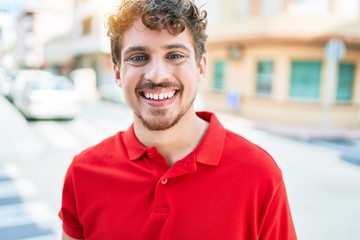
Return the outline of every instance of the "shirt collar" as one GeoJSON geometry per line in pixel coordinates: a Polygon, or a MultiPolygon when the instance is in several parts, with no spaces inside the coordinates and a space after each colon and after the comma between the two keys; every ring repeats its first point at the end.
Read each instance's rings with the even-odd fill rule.
{"type": "Polygon", "coordinates": [[[199,145],[194,151],[195,157],[196,157],[196,161],[204,164],[216,166],[218,165],[222,152],[224,146],[225,138],[225,133],[226,133],[225,129],[222,125],[217,118],[214,113],[208,112],[197,112],[198,116],[209,123],[208,129],[199,145]]]}
{"type": "MultiPolygon", "coordinates": [[[[190,155],[194,154],[197,162],[204,164],[216,166],[219,162],[223,148],[225,139],[225,134],[226,132],[224,128],[216,117],[214,113],[208,112],[197,112],[196,114],[201,118],[209,123],[208,129],[199,145],[196,148],[192,154],[188,154],[190,155]]],[[[148,149],[140,143],[136,136],[134,132],[134,125],[132,124],[124,133],[123,137],[124,143],[127,149],[129,158],[131,160],[136,160],[140,158],[148,149]]]]}
{"type": "Polygon", "coordinates": [[[124,132],[123,138],[128,154],[130,160],[136,160],[140,158],[144,153],[147,149],[146,147],[141,144],[141,143],[137,138],[134,131],[134,126],[132,123],[131,125],[126,132],[124,132]]]}

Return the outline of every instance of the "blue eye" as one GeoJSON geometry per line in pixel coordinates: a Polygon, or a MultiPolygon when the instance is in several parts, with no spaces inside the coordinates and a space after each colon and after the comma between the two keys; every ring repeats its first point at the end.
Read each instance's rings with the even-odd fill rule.
{"type": "Polygon", "coordinates": [[[142,55],[137,55],[132,57],[131,56],[130,60],[136,62],[142,61],[146,61],[147,59],[148,58],[142,55]]]}
{"type": "Polygon", "coordinates": [[[170,54],[168,57],[168,59],[179,59],[185,57],[183,55],[179,54],[170,54]]]}

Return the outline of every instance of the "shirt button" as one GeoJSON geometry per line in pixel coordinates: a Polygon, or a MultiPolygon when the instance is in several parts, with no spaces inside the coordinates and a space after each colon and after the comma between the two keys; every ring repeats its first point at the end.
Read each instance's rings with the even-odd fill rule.
{"type": "Polygon", "coordinates": [[[155,155],[153,152],[149,151],[147,153],[148,157],[153,158],[155,155]]]}
{"type": "Polygon", "coordinates": [[[162,178],[161,183],[165,185],[166,183],[167,185],[168,179],[163,179],[162,178]]]}

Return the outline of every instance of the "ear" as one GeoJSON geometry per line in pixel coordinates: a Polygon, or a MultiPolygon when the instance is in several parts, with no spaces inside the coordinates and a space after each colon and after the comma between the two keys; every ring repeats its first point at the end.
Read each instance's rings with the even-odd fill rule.
{"type": "Polygon", "coordinates": [[[118,66],[119,65],[117,65],[113,63],[113,70],[116,82],[116,84],[120,87],[122,87],[122,82],[120,76],[120,70],[118,66]]]}
{"type": "Polygon", "coordinates": [[[207,55],[203,54],[200,59],[198,66],[199,72],[199,81],[203,81],[205,79],[206,71],[206,67],[207,61],[206,56],[207,55]]]}

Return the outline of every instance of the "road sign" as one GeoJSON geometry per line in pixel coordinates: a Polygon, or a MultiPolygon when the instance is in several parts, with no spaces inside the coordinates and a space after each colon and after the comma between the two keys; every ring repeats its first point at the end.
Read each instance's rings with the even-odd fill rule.
{"type": "Polygon", "coordinates": [[[346,49],[344,42],[340,40],[334,39],[332,39],[328,41],[325,46],[325,50],[326,56],[328,60],[334,60],[336,61],[343,57],[345,53],[346,49]]]}

